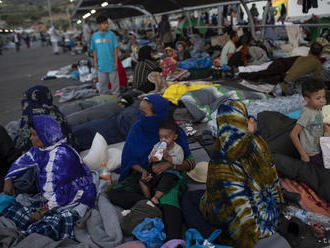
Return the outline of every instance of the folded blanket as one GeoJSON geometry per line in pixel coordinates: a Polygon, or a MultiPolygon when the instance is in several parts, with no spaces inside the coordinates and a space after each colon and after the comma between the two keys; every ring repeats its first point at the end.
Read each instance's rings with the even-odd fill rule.
{"type": "Polygon", "coordinates": [[[88,84],[85,84],[77,86],[71,86],[63,88],[57,91],[56,91],[55,95],[60,96],[59,102],[61,103],[76,99],[88,98],[89,97],[95,96],[97,95],[97,91],[96,89],[92,89],[92,85],[90,83],[86,83],[88,84]]]}
{"type": "Polygon", "coordinates": [[[198,90],[190,91],[186,93],[178,100],[184,104],[184,105],[193,117],[195,121],[207,121],[212,119],[216,119],[211,115],[218,109],[218,107],[224,100],[229,99],[247,100],[245,102],[247,103],[252,100],[261,99],[266,99],[270,97],[265,94],[251,91],[241,90],[235,89],[231,87],[226,87],[218,85],[212,85],[212,87],[203,88],[198,90]]]}
{"type": "Polygon", "coordinates": [[[108,199],[104,195],[100,195],[97,201],[97,208],[89,210],[85,217],[78,221],[75,227],[75,234],[76,240],[82,243],[87,244],[92,248],[103,247],[115,247],[122,243],[123,236],[120,225],[118,213],[115,208],[108,199]]]}

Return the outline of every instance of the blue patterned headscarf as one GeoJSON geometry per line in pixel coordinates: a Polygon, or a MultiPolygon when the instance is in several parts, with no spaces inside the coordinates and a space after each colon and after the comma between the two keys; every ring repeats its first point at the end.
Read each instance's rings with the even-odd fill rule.
{"type": "Polygon", "coordinates": [[[70,128],[66,122],[64,116],[54,104],[53,106],[53,99],[50,91],[48,87],[39,85],[37,85],[28,89],[25,93],[23,98],[21,102],[22,110],[22,115],[20,121],[20,127],[18,131],[17,135],[14,140],[15,147],[23,151],[27,151],[32,145],[29,138],[30,136],[29,123],[33,122],[33,116],[40,115],[48,115],[54,118],[61,125],[63,132],[68,139],[68,142],[72,145],[74,145],[73,136],[70,128]]]}
{"type": "Polygon", "coordinates": [[[36,131],[40,140],[42,141],[45,146],[46,148],[55,144],[59,141],[65,138],[65,137],[62,132],[61,126],[60,125],[56,120],[49,116],[45,115],[38,115],[33,117],[33,122],[34,128],[36,131]]]}

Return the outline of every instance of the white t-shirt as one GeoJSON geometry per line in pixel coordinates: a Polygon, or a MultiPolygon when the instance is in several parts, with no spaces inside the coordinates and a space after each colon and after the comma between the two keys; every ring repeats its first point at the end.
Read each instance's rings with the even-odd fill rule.
{"type": "Polygon", "coordinates": [[[227,65],[228,63],[228,56],[227,56],[229,53],[232,54],[234,53],[236,49],[235,45],[232,40],[229,40],[225,45],[223,48],[221,52],[221,56],[220,65],[227,65]]]}

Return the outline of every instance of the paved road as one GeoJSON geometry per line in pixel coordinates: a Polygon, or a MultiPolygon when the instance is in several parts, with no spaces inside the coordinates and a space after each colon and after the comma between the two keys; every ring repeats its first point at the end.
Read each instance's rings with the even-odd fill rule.
{"type": "MultiPolygon", "coordinates": [[[[59,68],[74,63],[85,56],[74,56],[69,53],[57,55],[53,55],[51,47],[40,47],[39,44],[35,43],[32,48],[28,49],[23,46],[20,52],[15,52],[14,50],[4,51],[4,55],[0,55],[0,113],[0,124],[4,126],[11,120],[18,120],[21,114],[21,109],[20,102],[24,93],[24,91],[30,87],[38,84],[48,86],[53,94],[54,94],[56,90],[67,86],[80,84],[79,82],[74,80],[68,79],[40,80],[49,70],[55,70],[59,68]]],[[[56,97],[54,97],[54,102],[57,103],[56,97]]]]}

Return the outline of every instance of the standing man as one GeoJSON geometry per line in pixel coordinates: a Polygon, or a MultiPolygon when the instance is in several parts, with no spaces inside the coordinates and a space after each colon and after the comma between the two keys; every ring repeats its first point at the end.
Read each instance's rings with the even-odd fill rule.
{"type": "Polygon", "coordinates": [[[84,24],[83,25],[82,30],[83,28],[83,40],[84,50],[88,52],[89,52],[89,48],[91,40],[92,32],[92,30],[90,24],[90,20],[86,20],[84,24]]]}
{"type": "Polygon", "coordinates": [[[259,13],[255,3],[253,3],[251,8],[250,11],[250,12],[256,22],[257,18],[258,20],[259,13]]]}
{"type": "Polygon", "coordinates": [[[13,40],[15,44],[16,52],[19,52],[20,48],[21,43],[20,45],[21,38],[20,34],[15,32],[13,40]]]}
{"type": "Polygon", "coordinates": [[[57,30],[53,25],[48,31],[49,37],[50,35],[50,40],[52,45],[54,54],[57,55],[59,54],[59,48],[58,43],[60,39],[60,36],[57,30]]]}
{"type": "MultiPolygon", "coordinates": [[[[98,73],[99,90],[100,94],[108,94],[119,95],[120,91],[119,86],[119,79],[117,70],[118,66],[118,43],[116,35],[112,32],[107,30],[109,26],[107,16],[97,16],[96,20],[98,28],[98,32],[96,32],[92,35],[91,44],[90,48],[93,53],[95,71],[97,69],[98,73]],[[111,83],[111,92],[108,88],[109,79],[111,83]]],[[[96,82],[97,78],[94,78],[94,82],[96,82]]]]}

